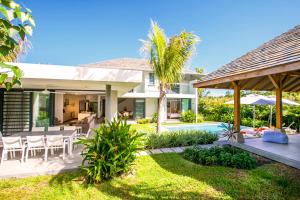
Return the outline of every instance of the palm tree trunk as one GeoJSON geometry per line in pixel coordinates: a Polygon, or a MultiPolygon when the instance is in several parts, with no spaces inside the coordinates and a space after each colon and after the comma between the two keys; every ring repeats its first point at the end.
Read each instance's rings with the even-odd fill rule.
{"type": "Polygon", "coordinates": [[[164,105],[166,92],[163,89],[161,85],[160,86],[160,91],[158,110],[157,128],[157,133],[161,133],[161,125],[164,118],[164,105]]]}

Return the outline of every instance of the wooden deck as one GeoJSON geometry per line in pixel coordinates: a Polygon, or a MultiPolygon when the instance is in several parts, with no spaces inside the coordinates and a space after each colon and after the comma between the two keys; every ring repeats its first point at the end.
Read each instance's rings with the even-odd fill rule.
{"type": "Polygon", "coordinates": [[[246,138],[245,143],[234,143],[230,142],[231,145],[245,150],[253,153],[267,158],[287,165],[295,168],[300,169],[300,134],[295,134],[297,135],[289,135],[289,144],[280,144],[265,142],[263,142],[261,138],[247,139],[246,138]]]}

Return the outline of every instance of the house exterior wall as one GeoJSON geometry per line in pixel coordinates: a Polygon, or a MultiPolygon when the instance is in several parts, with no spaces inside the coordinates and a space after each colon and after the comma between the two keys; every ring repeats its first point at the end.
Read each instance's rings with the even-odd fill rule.
{"type": "MultiPolygon", "coordinates": [[[[121,96],[121,98],[127,98],[132,99],[145,98],[145,118],[152,118],[153,114],[157,112],[159,93],[159,80],[154,76],[154,85],[150,80],[150,76],[149,74],[154,72],[147,71],[143,71],[143,81],[140,85],[136,86],[133,90],[121,96]]],[[[196,92],[192,85],[195,80],[191,80],[190,76],[184,76],[181,82],[178,83],[179,87],[179,91],[171,90],[166,94],[166,100],[164,103],[163,112],[162,110],[164,120],[165,118],[166,120],[168,115],[167,110],[167,99],[190,99],[190,106],[193,111],[196,112],[196,92]]]]}
{"type": "Polygon", "coordinates": [[[148,118],[152,118],[153,114],[156,113],[157,113],[158,103],[158,99],[156,98],[146,98],[145,101],[145,117],[148,118]]]}

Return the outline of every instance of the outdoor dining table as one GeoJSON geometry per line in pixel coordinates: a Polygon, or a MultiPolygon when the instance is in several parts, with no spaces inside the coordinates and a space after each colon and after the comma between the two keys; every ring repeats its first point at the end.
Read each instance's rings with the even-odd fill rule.
{"type": "Polygon", "coordinates": [[[68,147],[68,151],[69,155],[73,155],[72,151],[73,149],[73,141],[76,135],[77,131],[75,130],[65,130],[61,131],[44,131],[26,132],[19,132],[7,137],[15,137],[20,136],[22,140],[26,141],[26,136],[39,136],[44,135],[46,139],[46,135],[61,135],[64,137],[62,138],[68,139],[68,143],[69,143],[68,147]]]}

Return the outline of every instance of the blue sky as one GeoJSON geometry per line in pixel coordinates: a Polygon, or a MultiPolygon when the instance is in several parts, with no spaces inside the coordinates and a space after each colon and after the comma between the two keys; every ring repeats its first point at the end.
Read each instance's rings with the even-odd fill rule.
{"type": "Polygon", "coordinates": [[[183,29],[197,34],[202,40],[197,47],[197,52],[191,63],[192,67],[204,67],[206,72],[210,72],[240,56],[252,49],[295,26],[300,24],[300,0],[245,0],[241,1],[233,0],[209,0],[205,1],[197,0],[108,0],[35,0],[16,0],[32,10],[37,26],[31,39],[32,46],[27,55],[22,58],[21,62],[58,64],[65,65],[74,65],[94,62],[102,60],[120,57],[140,57],[139,51],[141,44],[139,39],[146,39],[150,26],[150,19],[156,20],[169,36],[179,33],[183,29]]]}

